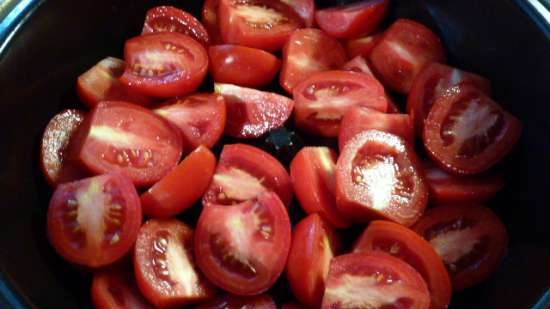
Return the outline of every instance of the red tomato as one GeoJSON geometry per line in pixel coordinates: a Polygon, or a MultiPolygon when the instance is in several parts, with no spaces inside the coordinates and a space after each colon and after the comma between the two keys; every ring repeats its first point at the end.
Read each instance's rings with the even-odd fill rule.
{"type": "Polygon", "coordinates": [[[425,215],[413,228],[419,234],[432,244],[435,250],[442,258],[451,277],[454,290],[459,291],[474,285],[486,279],[492,272],[496,270],[505,255],[508,241],[506,230],[503,224],[493,212],[486,207],[475,205],[463,205],[461,206],[444,206],[431,209],[425,215]]]}
{"type": "Polygon", "coordinates": [[[336,208],[335,189],[335,176],[337,155],[334,151],[326,147],[305,147],[297,153],[290,165],[290,174],[295,194],[302,208],[309,214],[317,213],[333,226],[339,228],[344,228],[349,227],[350,223],[336,208]]]}
{"type": "Polygon", "coordinates": [[[334,238],[334,232],[321,218],[318,214],[313,214],[300,221],[295,227],[292,237],[292,243],[287,263],[287,277],[292,291],[296,298],[305,305],[312,308],[319,308],[321,304],[329,269],[330,262],[335,254],[337,241],[334,238]]]}
{"type": "Polygon", "coordinates": [[[463,84],[470,84],[477,87],[489,96],[491,93],[491,86],[490,81],[483,77],[441,64],[437,63],[432,63],[422,70],[414,80],[408,97],[407,106],[407,110],[414,120],[417,132],[421,135],[424,125],[424,121],[433,105],[435,100],[451,87],[463,84]]]}
{"type": "Polygon", "coordinates": [[[384,34],[382,39],[378,43],[371,52],[370,59],[376,71],[387,86],[396,91],[406,94],[410,91],[413,81],[420,71],[427,65],[433,62],[445,62],[445,52],[439,37],[429,29],[423,25],[414,21],[406,19],[397,19],[384,34]]]}
{"type": "Polygon", "coordinates": [[[429,243],[417,234],[411,230],[398,224],[387,221],[373,221],[368,227],[359,239],[354,249],[354,252],[368,252],[374,250],[388,253],[402,260],[412,266],[423,278],[427,283],[430,294],[431,302],[430,309],[446,309],[450,302],[452,294],[451,282],[445,266],[437,253],[429,243]]]}
{"type": "Polygon", "coordinates": [[[182,212],[189,208],[200,199],[208,187],[214,174],[216,163],[216,158],[209,149],[203,146],[200,146],[190,154],[174,169],[141,196],[142,207],[145,214],[154,217],[170,217],[182,212]]]}
{"type": "Polygon", "coordinates": [[[367,35],[371,33],[376,29],[388,12],[390,0],[366,0],[360,2],[342,6],[320,10],[315,13],[315,19],[320,28],[334,38],[347,39],[352,39],[363,35],[367,35]]]}
{"type": "Polygon", "coordinates": [[[269,51],[276,51],[282,48],[290,35],[297,29],[303,26],[301,18],[293,9],[281,1],[277,0],[220,0],[218,16],[222,38],[225,43],[236,44],[262,49],[269,51]]]}
{"type": "Polygon", "coordinates": [[[215,94],[199,93],[183,98],[179,98],[171,100],[162,107],[156,109],[155,112],[179,128],[183,136],[185,144],[189,144],[193,149],[201,145],[211,148],[217,143],[223,134],[225,127],[227,114],[225,102],[222,96],[215,94]]]}
{"type": "Polygon", "coordinates": [[[209,47],[209,53],[211,64],[211,70],[214,80],[217,82],[234,84],[242,86],[259,88],[267,85],[274,79],[279,70],[281,63],[275,56],[262,50],[243,46],[233,45],[218,45],[209,47]]]}
{"type": "Polygon", "coordinates": [[[392,308],[415,309],[428,309],[430,304],[429,292],[425,282],[417,271],[406,263],[388,254],[380,252],[346,254],[335,258],[331,262],[321,309],[342,309],[365,308],[379,309],[392,308]]]}
{"type": "Polygon", "coordinates": [[[372,50],[380,40],[384,34],[380,32],[374,34],[363,37],[357,39],[349,40],[345,45],[346,50],[349,57],[352,58],[360,55],[368,59],[369,59],[372,50]]]}
{"type": "Polygon", "coordinates": [[[370,68],[366,61],[361,55],[355,57],[351,60],[343,65],[341,69],[345,71],[350,71],[354,72],[367,74],[373,76],[374,76],[371,69],[370,68]]]}
{"type": "Polygon", "coordinates": [[[164,32],[160,33],[153,33],[136,37],[126,41],[124,53],[124,57],[127,64],[124,74],[120,77],[120,81],[132,89],[143,94],[158,97],[167,97],[182,96],[195,91],[203,81],[208,70],[208,54],[202,45],[190,37],[176,32],[164,32]]]}
{"type": "Polygon", "coordinates": [[[219,0],[206,0],[203,7],[202,12],[202,21],[209,34],[209,37],[212,44],[218,44],[222,42],[220,31],[219,29],[218,16],[219,0]]]}
{"type": "Polygon", "coordinates": [[[139,232],[135,247],[134,264],[136,280],[139,288],[145,297],[158,308],[169,308],[180,307],[192,303],[200,302],[213,297],[215,292],[213,285],[206,280],[198,270],[194,262],[193,249],[194,236],[192,229],[183,223],[175,219],[161,220],[151,219],[142,226],[139,232]]]}
{"type": "Polygon", "coordinates": [[[301,29],[294,32],[288,40],[283,50],[283,62],[280,77],[280,84],[287,92],[291,93],[298,84],[317,72],[340,68],[345,63],[347,59],[345,51],[338,41],[330,37],[320,30],[316,29],[301,29]]]}
{"type": "Polygon", "coordinates": [[[135,285],[133,275],[120,270],[108,269],[94,274],[91,291],[91,295],[92,301],[96,309],[154,309],[154,307],[147,302],[140,293],[135,285]]]}
{"type": "Polygon", "coordinates": [[[234,144],[232,145],[225,145],[220,156],[219,163],[212,181],[209,188],[203,198],[203,204],[218,204],[229,205],[253,199],[259,195],[267,191],[273,191],[278,194],[285,205],[289,205],[292,200],[292,186],[289,175],[285,169],[277,159],[262,150],[255,147],[243,144],[234,144]]]}
{"type": "Polygon", "coordinates": [[[74,109],[69,109],[61,112],[52,118],[45,129],[43,134],[40,149],[41,153],[40,157],[43,174],[50,185],[55,187],[59,184],[76,180],[85,176],[86,174],[78,165],[69,158],[69,150],[72,138],[84,120],[85,114],[81,111],[74,109]]]}
{"type": "Polygon", "coordinates": [[[112,173],[59,185],[52,196],[48,212],[47,225],[50,242],[61,256],[72,263],[90,267],[101,267],[112,263],[123,257],[132,247],[136,239],[142,218],[139,196],[131,182],[128,178],[118,173],[112,173]]]}
{"type": "Polygon", "coordinates": [[[504,110],[481,91],[470,85],[452,87],[445,95],[438,97],[431,110],[425,122],[424,131],[424,143],[430,156],[444,168],[455,173],[464,174],[473,174],[482,172],[493,166],[511,151],[521,135],[521,122],[512,115],[504,110]]]}
{"type": "Polygon", "coordinates": [[[262,91],[250,88],[241,87],[229,84],[215,84],[215,92],[223,96],[225,100],[227,108],[227,117],[226,134],[233,137],[242,138],[256,138],[261,136],[271,130],[282,126],[290,116],[294,107],[294,101],[284,96],[275,93],[262,91]]]}
{"type": "Polygon", "coordinates": [[[387,110],[387,102],[383,86],[373,77],[365,74],[343,71],[327,71],[317,73],[301,83],[294,89],[293,94],[296,105],[295,112],[295,121],[297,127],[307,132],[327,137],[337,137],[338,135],[342,118],[349,108],[356,105],[368,107],[384,112],[387,110]]]}
{"type": "Polygon", "coordinates": [[[356,221],[363,222],[375,219],[387,219],[407,226],[412,224],[420,218],[426,206],[428,199],[427,189],[423,179],[421,167],[412,148],[399,137],[389,133],[373,130],[368,130],[360,133],[350,140],[344,148],[337,163],[336,178],[336,192],[338,209],[343,213],[356,221]]]}
{"type": "Polygon", "coordinates": [[[208,303],[197,306],[195,309],[277,309],[276,305],[272,298],[268,295],[264,294],[253,296],[238,296],[229,294],[225,294],[208,303]]]}
{"type": "Polygon", "coordinates": [[[283,0],[281,1],[289,6],[301,17],[305,27],[312,27],[314,23],[315,4],[315,0],[283,0]]]}
{"type": "Polygon", "coordinates": [[[198,222],[195,243],[195,253],[198,259],[198,264],[206,276],[217,285],[225,290],[238,295],[257,295],[269,289],[276,281],[284,269],[290,247],[291,237],[291,228],[289,219],[285,206],[274,192],[266,192],[251,200],[231,206],[219,205],[209,205],[204,208],[198,222]]]}

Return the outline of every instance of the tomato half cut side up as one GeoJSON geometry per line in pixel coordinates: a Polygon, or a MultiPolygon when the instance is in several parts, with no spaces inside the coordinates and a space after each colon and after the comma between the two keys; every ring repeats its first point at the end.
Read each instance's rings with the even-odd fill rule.
{"type": "Polygon", "coordinates": [[[204,3],[203,8],[201,13],[202,17],[202,22],[208,32],[211,44],[218,44],[222,43],[221,35],[220,33],[218,19],[218,14],[219,0],[206,0],[204,3]]]}
{"type": "Polygon", "coordinates": [[[204,47],[198,42],[192,38],[183,34],[175,32],[161,32],[148,34],[136,37],[126,41],[124,51],[124,58],[127,64],[124,74],[120,77],[120,81],[136,92],[155,97],[165,98],[186,95],[195,91],[203,81],[208,71],[208,55],[204,47]]]}
{"type": "Polygon", "coordinates": [[[95,273],[92,281],[91,296],[95,308],[100,309],[154,309],[140,293],[135,283],[133,274],[120,269],[107,269],[95,273]]]}
{"type": "Polygon", "coordinates": [[[223,289],[237,295],[257,295],[271,288],[284,269],[290,247],[291,237],[291,228],[289,219],[285,206],[274,192],[267,192],[254,199],[240,204],[230,206],[222,205],[209,205],[203,209],[197,225],[195,245],[195,253],[197,257],[199,266],[205,275],[214,283],[223,289]]]}
{"type": "Polygon", "coordinates": [[[215,288],[198,270],[194,260],[194,234],[192,229],[185,224],[175,219],[157,220],[152,218],[141,227],[135,246],[134,267],[137,285],[145,297],[158,308],[174,308],[207,300],[213,297],[215,293],[215,288]]]}
{"type": "Polygon", "coordinates": [[[425,122],[424,131],[424,144],[430,156],[442,167],[451,172],[461,174],[475,174],[485,171],[497,163],[511,151],[519,139],[521,132],[521,122],[478,89],[470,85],[454,86],[436,100],[425,122]]]}
{"type": "Polygon", "coordinates": [[[59,185],[56,189],[51,199],[47,217],[47,226],[50,242],[59,254],[68,261],[80,265],[95,268],[108,265],[118,260],[130,251],[136,239],[142,218],[141,208],[138,195],[131,181],[120,173],[112,173],[59,185]]]}
{"type": "Polygon", "coordinates": [[[400,259],[412,266],[423,277],[427,284],[430,292],[431,303],[430,309],[446,309],[451,301],[452,291],[451,281],[441,258],[429,243],[413,231],[396,223],[376,220],[370,223],[355,245],[353,252],[357,252],[382,251],[400,259]]]}
{"type": "Polygon", "coordinates": [[[421,217],[428,201],[428,190],[423,179],[422,168],[412,148],[396,135],[376,130],[368,130],[360,133],[350,140],[344,148],[337,162],[336,179],[337,208],[344,214],[358,222],[365,222],[375,219],[384,219],[393,221],[406,226],[411,225],[421,217]]]}
{"type": "Polygon", "coordinates": [[[450,275],[454,291],[461,291],[485,280],[497,269],[506,253],[508,241],[506,229],[498,217],[488,208],[474,204],[472,205],[448,206],[437,207],[429,210],[421,220],[413,226],[414,230],[431,244],[443,260],[450,275]]]}
{"type": "Polygon", "coordinates": [[[195,307],[195,309],[242,309],[244,308],[249,309],[277,309],[276,305],[272,298],[268,294],[263,294],[252,296],[239,296],[230,294],[227,294],[219,296],[214,300],[200,305],[195,307]]]}
{"type": "Polygon", "coordinates": [[[409,265],[401,260],[383,252],[367,252],[347,254],[332,258],[321,309],[333,309],[374,308],[378,309],[389,308],[420,309],[428,309],[430,304],[429,292],[425,282],[417,271],[409,265]]]}

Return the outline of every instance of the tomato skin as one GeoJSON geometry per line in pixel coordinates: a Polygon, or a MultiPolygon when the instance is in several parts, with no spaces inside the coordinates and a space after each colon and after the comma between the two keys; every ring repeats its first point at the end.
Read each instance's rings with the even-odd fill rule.
{"type": "Polygon", "coordinates": [[[374,76],[371,69],[370,68],[366,61],[361,55],[355,57],[351,60],[342,66],[342,70],[346,71],[350,71],[354,72],[367,74],[373,76],[374,76]]]}
{"type": "Polygon", "coordinates": [[[224,294],[226,295],[219,296],[214,300],[210,302],[195,307],[195,309],[242,309],[244,308],[249,309],[277,309],[276,304],[270,296],[266,294],[262,294],[254,296],[240,296],[228,294],[224,294]]]}
{"type": "Polygon", "coordinates": [[[162,32],[177,32],[191,37],[200,43],[205,47],[209,45],[210,41],[208,33],[204,26],[192,15],[180,9],[170,6],[158,6],[151,9],[147,12],[142,32],[144,34],[162,32]]]}
{"type": "Polygon", "coordinates": [[[133,275],[130,273],[117,269],[109,269],[95,273],[93,279],[91,293],[92,301],[96,309],[155,309],[143,297],[135,285],[133,275]]]}
{"type": "Polygon", "coordinates": [[[283,2],[288,5],[301,17],[305,27],[312,27],[314,23],[315,4],[315,0],[287,0],[283,2]]]}
{"type": "Polygon", "coordinates": [[[349,40],[346,42],[345,47],[347,54],[349,58],[353,58],[360,55],[366,59],[370,59],[370,55],[373,49],[378,43],[383,36],[382,32],[374,33],[374,34],[355,39],[349,40]]]}
{"type": "Polygon", "coordinates": [[[210,38],[211,44],[220,44],[222,41],[218,21],[218,14],[219,0],[205,0],[201,14],[202,18],[202,22],[205,27],[206,28],[210,38]]]}

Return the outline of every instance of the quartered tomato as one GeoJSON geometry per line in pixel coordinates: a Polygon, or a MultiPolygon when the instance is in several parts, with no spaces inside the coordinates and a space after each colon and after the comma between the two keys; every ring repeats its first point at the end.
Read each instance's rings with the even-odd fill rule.
{"type": "Polygon", "coordinates": [[[344,71],[327,71],[315,74],[301,83],[294,89],[293,94],[296,105],[295,110],[295,121],[297,127],[307,132],[327,137],[334,137],[338,136],[341,121],[345,113],[354,105],[369,107],[384,112],[387,110],[387,102],[383,86],[373,77],[366,74],[344,71]]]}
{"type": "Polygon", "coordinates": [[[346,42],[345,46],[348,56],[351,58],[361,55],[367,59],[369,59],[372,50],[380,40],[384,34],[380,32],[374,34],[355,39],[350,40],[346,42]]]}
{"type": "Polygon", "coordinates": [[[424,143],[430,156],[443,167],[452,172],[462,174],[473,174],[485,171],[494,165],[510,152],[518,140],[521,134],[521,122],[493,101],[480,90],[470,85],[454,86],[447,91],[445,95],[438,97],[431,110],[425,122],[424,131],[424,143]]]}
{"type": "Polygon", "coordinates": [[[289,6],[301,17],[305,27],[312,27],[314,23],[315,4],[315,0],[280,0],[289,6]]]}
{"type": "Polygon", "coordinates": [[[226,294],[216,298],[216,299],[210,302],[195,307],[195,309],[277,309],[276,305],[272,298],[268,295],[264,294],[253,296],[241,296],[226,294]]]}
{"type": "Polygon", "coordinates": [[[331,263],[321,309],[343,309],[366,308],[379,309],[392,308],[415,309],[428,309],[430,305],[429,291],[423,279],[417,271],[405,262],[388,254],[380,252],[366,252],[343,255],[333,258],[331,263]]]}
{"type": "Polygon", "coordinates": [[[442,260],[432,246],[427,241],[411,230],[398,224],[387,221],[372,221],[361,236],[355,246],[354,252],[359,252],[380,251],[390,254],[402,260],[412,266],[423,278],[427,283],[430,294],[431,302],[430,309],[446,309],[450,303],[452,292],[451,281],[442,260]]]}
{"type": "Polygon", "coordinates": [[[142,218],[142,214],[138,195],[131,181],[120,173],[113,173],[59,185],[53,194],[48,211],[47,225],[50,242],[61,256],[72,263],[90,267],[102,267],[117,261],[130,251],[136,239],[142,218]]]}
{"type": "Polygon", "coordinates": [[[134,276],[129,272],[117,269],[107,269],[94,274],[91,291],[91,295],[92,301],[96,309],[154,309],[154,307],[145,300],[135,285],[134,280],[134,276]]]}
{"type": "Polygon", "coordinates": [[[227,115],[226,134],[233,137],[242,138],[254,138],[259,137],[271,130],[282,126],[290,116],[294,107],[294,101],[284,96],[275,93],[262,91],[250,88],[241,87],[229,84],[215,84],[215,92],[223,96],[225,100],[227,109],[227,115]]]}
{"type": "Polygon", "coordinates": [[[202,301],[213,297],[215,292],[214,287],[201,274],[196,267],[193,254],[194,246],[194,239],[193,230],[183,223],[175,219],[161,220],[152,219],[146,222],[141,228],[135,246],[134,264],[136,280],[139,288],[145,297],[158,308],[172,308],[202,301]]]}
{"type": "Polygon", "coordinates": [[[425,209],[428,199],[427,189],[423,179],[421,167],[412,148],[399,137],[389,133],[373,130],[368,130],[358,134],[348,142],[341,153],[337,163],[336,178],[336,192],[338,209],[350,218],[356,221],[363,222],[379,218],[386,219],[408,226],[417,221],[425,209]]]}
{"type": "Polygon", "coordinates": [[[221,205],[209,205],[204,208],[198,222],[195,243],[195,252],[198,260],[198,264],[205,275],[214,283],[225,290],[238,295],[257,295],[269,289],[276,281],[284,269],[290,247],[291,237],[291,228],[289,219],[285,206],[274,192],[266,192],[251,200],[233,206],[221,205]]]}
{"type": "Polygon", "coordinates": [[[287,263],[287,276],[292,292],[299,301],[311,308],[319,308],[321,304],[329,269],[330,262],[336,252],[338,241],[334,239],[335,235],[333,230],[324,222],[318,214],[311,214],[296,225],[293,231],[292,239],[292,243],[287,263]]]}
{"type": "Polygon", "coordinates": [[[434,208],[428,211],[420,221],[412,228],[430,243],[443,260],[451,277],[454,290],[459,291],[472,286],[486,279],[491,273],[497,269],[507,250],[507,235],[504,225],[492,211],[485,207],[476,205],[464,205],[460,206],[446,206],[434,208]]]}
{"type": "Polygon", "coordinates": [[[208,70],[208,55],[204,47],[191,37],[177,32],[162,32],[139,36],[126,41],[124,53],[124,58],[127,64],[124,74],[120,78],[121,82],[137,92],[156,97],[170,97],[186,95],[196,90],[204,79],[208,70]]]}
{"type": "Polygon", "coordinates": [[[292,200],[292,187],[289,175],[285,169],[277,159],[262,150],[255,147],[243,144],[235,144],[231,145],[225,145],[221,154],[215,174],[209,188],[203,198],[203,204],[218,204],[229,205],[253,199],[259,195],[267,191],[273,191],[278,194],[285,205],[289,205],[292,200]]]}
{"type": "Polygon", "coordinates": [[[205,0],[202,11],[202,22],[206,29],[209,35],[210,41],[213,44],[220,44],[222,41],[220,32],[219,27],[218,16],[219,0],[205,0]]]}
{"type": "Polygon", "coordinates": [[[373,76],[374,76],[371,69],[370,68],[366,61],[362,56],[358,55],[348,62],[343,65],[341,69],[345,71],[350,71],[354,72],[367,74],[373,76]]]}

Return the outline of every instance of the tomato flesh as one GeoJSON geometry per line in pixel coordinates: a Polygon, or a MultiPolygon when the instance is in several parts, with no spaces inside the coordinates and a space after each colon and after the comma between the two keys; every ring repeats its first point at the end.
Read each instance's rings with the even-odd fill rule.
{"type": "Polygon", "coordinates": [[[375,47],[382,37],[384,33],[376,33],[374,34],[355,39],[347,41],[345,45],[346,50],[349,57],[353,58],[359,55],[369,60],[372,49],[375,47]]]}
{"type": "Polygon", "coordinates": [[[373,76],[374,76],[371,69],[370,68],[366,61],[361,55],[355,57],[351,60],[342,66],[342,70],[354,72],[367,74],[373,76]]]}
{"type": "Polygon", "coordinates": [[[129,272],[118,269],[108,269],[94,274],[91,291],[92,301],[96,309],[154,309],[154,307],[145,300],[135,285],[133,275],[129,272]]]}
{"type": "Polygon", "coordinates": [[[210,41],[208,33],[204,27],[195,17],[188,13],[175,7],[167,6],[159,6],[151,9],[147,12],[142,32],[142,34],[161,32],[176,32],[184,34],[191,37],[203,45],[208,46],[210,41]]]}

